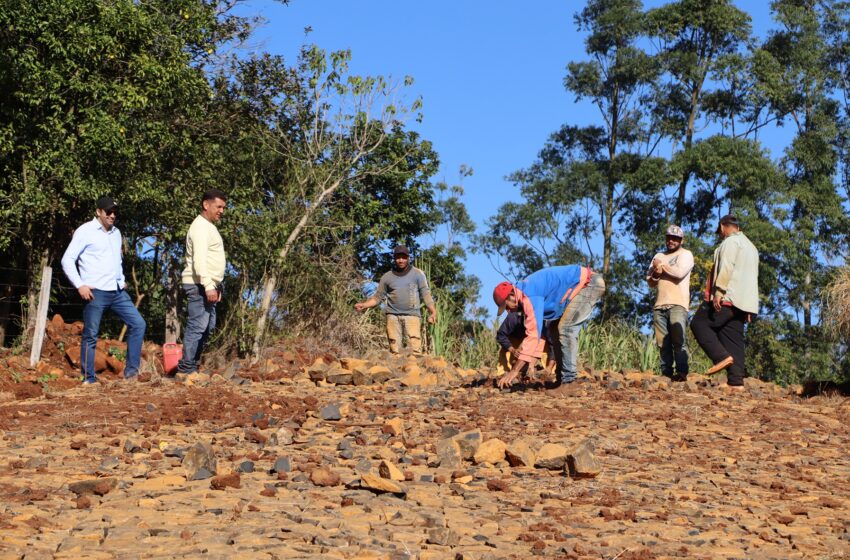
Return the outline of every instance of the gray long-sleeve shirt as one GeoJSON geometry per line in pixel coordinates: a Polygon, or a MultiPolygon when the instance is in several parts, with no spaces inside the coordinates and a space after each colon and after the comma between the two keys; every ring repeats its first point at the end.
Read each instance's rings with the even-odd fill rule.
{"type": "Polygon", "coordinates": [[[423,302],[427,305],[433,305],[433,300],[427,280],[423,271],[415,267],[411,266],[409,271],[401,277],[391,271],[384,274],[373,297],[380,302],[385,300],[386,304],[385,313],[393,315],[406,315],[421,316],[420,306],[423,302]]]}

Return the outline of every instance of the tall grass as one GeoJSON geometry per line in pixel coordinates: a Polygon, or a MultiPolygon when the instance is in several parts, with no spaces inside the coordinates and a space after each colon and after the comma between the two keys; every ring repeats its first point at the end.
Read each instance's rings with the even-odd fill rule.
{"type": "MultiPolygon", "coordinates": [[[[660,355],[653,333],[643,333],[637,326],[618,319],[611,319],[604,323],[589,323],[579,334],[579,360],[596,369],[615,371],[625,369],[660,372],[660,355]]],[[[711,366],[711,362],[697,344],[689,329],[687,329],[689,357],[689,368],[691,372],[704,372],[711,366]]]]}
{"type": "Polygon", "coordinates": [[[468,319],[463,316],[463,310],[457,308],[448,293],[438,289],[433,289],[437,316],[435,323],[424,325],[424,335],[425,349],[433,355],[441,357],[466,369],[475,369],[494,366],[498,358],[499,347],[495,339],[497,325],[488,326],[480,320],[468,319]]]}

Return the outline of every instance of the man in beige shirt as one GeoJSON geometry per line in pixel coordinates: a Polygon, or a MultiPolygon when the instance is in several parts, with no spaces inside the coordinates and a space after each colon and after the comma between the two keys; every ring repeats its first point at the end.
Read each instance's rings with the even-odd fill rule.
{"type": "Polygon", "coordinates": [[[720,219],[718,233],[723,241],[715,251],[713,266],[706,283],[705,300],[695,315],[691,327],[697,341],[714,364],[706,373],[711,374],[727,369],[727,384],[730,389],[743,390],[745,349],[744,326],[759,311],[758,286],[759,255],[756,248],[743,233],[735,216],[727,215],[720,219]]]}
{"type": "Polygon", "coordinates": [[[690,251],[682,247],[684,236],[683,229],[676,225],[672,225],[667,228],[665,240],[666,252],[656,254],[649,269],[647,279],[649,286],[658,290],[653,312],[653,320],[656,342],[660,350],[661,373],[677,381],[685,381],[689,372],[686,332],[690,299],[690,274],[694,264],[694,258],[690,251]]]}
{"type": "Polygon", "coordinates": [[[182,274],[182,285],[187,298],[187,319],[183,337],[183,355],[178,364],[178,372],[187,374],[196,372],[205,345],[216,324],[216,304],[221,300],[222,294],[221,283],[223,279],[226,265],[226,256],[222,239],[215,224],[222,218],[225,209],[227,197],[223,192],[217,189],[209,189],[202,196],[202,211],[194,220],[187,233],[186,242],[186,267],[182,274]]]}

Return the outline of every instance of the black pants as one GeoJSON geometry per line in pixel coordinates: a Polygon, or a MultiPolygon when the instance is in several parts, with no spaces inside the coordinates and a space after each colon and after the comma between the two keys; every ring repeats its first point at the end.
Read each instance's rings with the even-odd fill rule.
{"type": "Polygon", "coordinates": [[[725,306],[721,307],[720,311],[715,311],[712,302],[703,302],[693,318],[691,324],[691,329],[698,343],[708,356],[715,364],[731,356],[735,362],[727,370],[728,385],[742,385],[745,375],[745,349],[744,328],[747,318],[747,313],[735,307],[725,306]]]}

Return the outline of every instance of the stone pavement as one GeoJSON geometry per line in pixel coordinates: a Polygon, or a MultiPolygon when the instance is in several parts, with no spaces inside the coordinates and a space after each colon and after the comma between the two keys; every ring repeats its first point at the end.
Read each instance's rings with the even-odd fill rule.
{"type": "Polygon", "coordinates": [[[115,383],[0,404],[0,558],[357,558],[392,559],[579,558],[583,559],[722,558],[850,558],[850,433],[850,401],[837,397],[802,399],[778,387],[748,380],[748,392],[729,395],[706,379],[674,384],[646,373],[595,373],[571,396],[556,396],[537,385],[503,392],[492,387],[485,372],[464,371],[440,360],[412,358],[382,365],[364,360],[321,360],[288,378],[248,383],[249,371],[236,384],[221,375],[199,376],[185,382],[115,383]]]}

